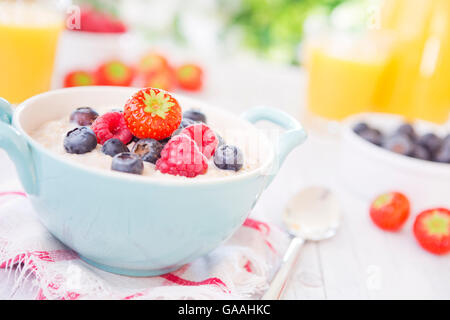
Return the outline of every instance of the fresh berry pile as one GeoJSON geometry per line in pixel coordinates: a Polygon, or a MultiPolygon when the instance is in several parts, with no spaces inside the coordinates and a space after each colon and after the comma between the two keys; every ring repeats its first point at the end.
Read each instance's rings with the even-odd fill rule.
{"type": "Polygon", "coordinates": [[[94,70],[73,70],[66,75],[64,81],[64,87],[103,85],[108,86],[128,86],[149,87],[156,88],[167,91],[172,91],[178,88],[187,91],[199,91],[203,89],[204,75],[203,69],[198,65],[193,63],[183,64],[175,66],[169,63],[168,59],[159,53],[149,52],[142,57],[137,64],[128,63],[118,60],[105,61],[94,70]]]}
{"type": "MultiPolygon", "coordinates": [[[[433,254],[442,255],[450,252],[450,210],[443,208],[432,208],[424,211],[417,215],[413,227],[413,232],[415,237],[418,242],[424,249],[433,254]]],[[[392,232],[400,230],[404,226],[410,215],[410,203],[408,199],[404,194],[397,192],[390,192],[378,196],[372,203],[369,210],[370,216],[374,224],[383,230],[392,232]]]]}
{"type": "Polygon", "coordinates": [[[373,144],[398,154],[419,159],[442,163],[450,163],[450,133],[445,137],[440,137],[433,133],[429,133],[422,135],[417,134],[413,126],[407,122],[401,125],[391,134],[385,135],[380,131],[371,127],[365,123],[358,123],[353,127],[353,131],[359,136],[373,144]]]}
{"type": "Polygon", "coordinates": [[[67,153],[82,154],[93,151],[100,144],[102,153],[112,158],[111,170],[134,174],[143,174],[145,161],[150,164],[157,170],[164,174],[177,175],[191,178],[207,173],[209,165],[213,165],[222,170],[240,171],[243,166],[244,159],[242,151],[238,147],[226,144],[223,138],[213,131],[207,124],[207,119],[205,114],[198,110],[188,110],[183,113],[179,103],[172,95],[165,91],[153,88],[144,88],[133,95],[126,103],[123,110],[114,110],[100,116],[96,111],[88,107],[82,107],[75,110],[70,116],[70,122],[77,124],[77,128],[68,132],[64,140],[64,147],[67,153]]]}

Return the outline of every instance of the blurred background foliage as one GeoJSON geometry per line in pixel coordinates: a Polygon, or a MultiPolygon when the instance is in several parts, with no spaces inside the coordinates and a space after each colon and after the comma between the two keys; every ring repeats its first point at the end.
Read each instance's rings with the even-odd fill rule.
{"type": "MultiPolygon", "coordinates": [[[[312,12],[321,12],[326,15],[330,14],[335,7],[348,0],[240,0],[240,5],[236,7],[234,11],[230,9],[226,28],[229,29],[237,27],[241,29],[243,42],[246,46],[255,50],[270,58],[285,60],[295,63],[297,62],[297,48],[304,34],[303,29],[305,21],[312,12]]],[[[219,0],[221,7],[226,10],[229,3],[227,0],[219,0]]]]}
{"type": "Polygon", "coordinates": [[[230,44],[230,39],[236,43],[241,47],[249,49],[261,57],[286,63],[299,64],[299,46],[305,34],[305,21],[310,20],[308,24],[314,26],[331,24],[334,29],[339,29],[339,24],[343,25],[348,29],[361,27],[361,21],[365,21],[367,2],[377,0],[192,0],[188,1],[180,0],[75,0],[77,4],[87,4],[117,16],[125,16],[124,11],[133,11],[134,17],[140,12],[142,21],[136,18],[131,21],[127,21],[149,39],[153,39],[158,36],[166,38],[171,37],[181,45],[190,45],[189,27],[186,27],[186,16],[191,15],[190,19],[196,19],[196,25],[201,24],[200,20],[204,19],[214,26],[210,27],[204,24],[203,29],[211,29],[218,42],[230,44]],[[339,21],[330,21],[334,12],[339,21]],[[195,18],[191,16],[195,11],[195,18]],[[352,13],[346,15],[345,11],[352,13]],[[360,12],[355,14],[355,9],[360,12]]]}

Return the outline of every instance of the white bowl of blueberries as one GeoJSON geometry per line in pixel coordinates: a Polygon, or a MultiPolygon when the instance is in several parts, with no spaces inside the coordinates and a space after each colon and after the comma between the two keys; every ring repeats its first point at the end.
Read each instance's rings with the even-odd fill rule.
{"type": "Polygon", "coordinates": [[[407,194],[418,208],[429,206],[450,206],[450,125],[439,125],[423,121],[406,122],[403,117],[390,114],[378,113],[363,113],[348,118],[344,122],[339,169],[340,180],[355,193],[366,199],[370,199],[381,193],[389,191],[399,191],[407,194]]]}

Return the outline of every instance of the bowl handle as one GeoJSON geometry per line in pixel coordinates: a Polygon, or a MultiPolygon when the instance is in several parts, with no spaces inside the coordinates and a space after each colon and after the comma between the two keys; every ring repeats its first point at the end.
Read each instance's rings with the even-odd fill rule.
{"type": "Polygon", "coordinates": [[[276,147],[276,159],[277,163],[274,163],[274,173],[268,184],[269,184],[285,160],[288,154],[296,147],[303,143],[307,139],[307,134],[302,125],[298,121],[288,114],[278,109],[261,106],[259,107],[255,107],[242,114],[241,117],[253,124],[262,120],[267,120],[280,126],[286,130],[278,139],[278,144],[276,147]]]}
{"type": "Polygon", "coordinates": [[[6,151],[16,167],[20,179],[25,190],[29,194],[34,194],[35,185],[35,173],[32,159],[30,149],[24,137],[11,125],[13,112],[11,105],[4,99],[0,98],[0,147],[6,151]]]}

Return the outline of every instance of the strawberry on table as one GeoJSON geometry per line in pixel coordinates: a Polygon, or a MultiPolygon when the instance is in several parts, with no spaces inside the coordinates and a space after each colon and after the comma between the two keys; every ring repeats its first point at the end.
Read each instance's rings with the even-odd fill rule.
{"type": "Polygon", "coordinates": [[[91,72],[79,70],[77,71],[73,71],[69,73],[65,76],[64,83],[64,87],[68,87],[87,86],[96,85],[96,80],[94,74],[91,73],[91,72]]]}
{"type": "Polygon", "coordinates": [[[124,86],[130,86],[134,79],[134,72],[132,68],[124,63],[118,60],[113,60],[115,61],[110,61],[99,66],[96,72],[97,81],[99,85],[124,86]]]}
{"type": "Polygon", "coordinates": [[[138,65],[138,71],[145,74],[150,73],[157,72],[165,69],[170,68],[168,61],[165,57],[160,54],[153,52],[151,52],[142,57],[138,65]]]}
{"type": "Polygon", "coordinates": [[[443,208],[436,208],[427,210],[419,214],[416,218],[413,229],[415,237],[419,243],[425,250],[438,255],[442,255],[450,252],[450,210],[443,208]]]}
{"type": "Polygon", "coordinates": [[[176,76],[178,84],[180,88],[191,91],[197,91],[202,89],[203,83],[203,71],[201,67],[195,64],[185,64],[177,68],[176,72],[176,76]]]}
{"type": "Polygon", "coordinates": [[[124,116],[129,129],[133,135],[141,139],[148,138],[158,140],[162,140],[170,136],[180,125],[182,118],[181,108],[177,100],[171,96],[168,92],[154,88],[146,88],[137,92],[129,99],[124,108],[124,116]]]}
{"type": "Polygon", "coordinates": [[[173,91],[176,82],[173,70],[171,68],[167,68],[157,71],[148,73],[144,76],[145,78],[144,83],[144,87],[151,87],[161,89],[167,91],[173,91]]]}
{"type": "Polygon", "coordinates": [[[390,192],[378,196],[372,203],[370,209],[370,216],[372,220],[379,228],[389,231],[396,231],[400,229],[409,217],[410,211],[410,204],[408,198],[400,192],[390,192]]]}

